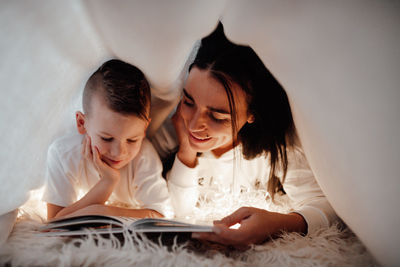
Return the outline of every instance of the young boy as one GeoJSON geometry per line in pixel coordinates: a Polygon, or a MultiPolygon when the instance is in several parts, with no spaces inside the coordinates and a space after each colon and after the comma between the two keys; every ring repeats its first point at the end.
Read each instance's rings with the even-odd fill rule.
{"type": "Polygon", "coordinates": [[[111,60],[104,63],[88,80],[83,91],[83,112],[76,112],[76,121],[78,133],[62,137],[49,146],[46,177],[46,187],[43,198],[47,203],[48,219],[65,216],[89,214],[101,214],[136,217],[173,217],[173,212],[165,180],[161,177],[162,167],[159,157],[149,141],[144,136],[150,120],[149,116],[150,104],[150,87],[143,73],[137,68],[119,60],[111,60]],[[106,201],[121,203],[123,207],[105,205],[106,201]],[[80,190],[86,194],[78,200],[80,190]]]}

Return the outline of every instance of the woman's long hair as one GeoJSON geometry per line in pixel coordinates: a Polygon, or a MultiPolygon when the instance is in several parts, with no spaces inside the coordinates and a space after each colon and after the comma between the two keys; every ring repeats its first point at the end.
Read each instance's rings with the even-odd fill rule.
{"type": "Polygon", "coordinates": [[[287,172],[288,161],[287,156],[287,147],[293,146],[296,133],[287,95],[283,88],[268,70],[252,48],[248,46],[237,45],[229,41],[225,36],[222,23],[219,23],[215,31],[201,40],[201,44],[196,57],[189,70],[194,67],[204,70],[208,70],[213,77],[222,84],[228,97],[232,120],[233,146],[240,142],[243,147],[243,154],[245,159],[250,159],[262,155],[269,156],[270,171],[267,189],[273,199],[275,193],[283,188],[277,175],[280,171],[283,183],[287,172]],[[246,123],[237,133],[237,116],[231,83],[237,83],[246,93],[246,101],[248,105],[248,112],[254,116],[254,123],[246,123]]]}

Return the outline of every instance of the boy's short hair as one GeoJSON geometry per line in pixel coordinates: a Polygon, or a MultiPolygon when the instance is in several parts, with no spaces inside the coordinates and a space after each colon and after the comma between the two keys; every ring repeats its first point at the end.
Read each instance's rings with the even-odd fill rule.
{"type": "Polygon", "coordinates": [[[106,103],[111,110],[126,115],[135,115],[147,121],[149,120],[149,116],[148,112],[150,104],[150,87],[148,82],[142,71],[132,65],[117,59],[113,59],[106,62],[101,66],[91,75],[86,84],[84,89],[82,98],[83,110],[85,114],[90,114],[91,104],[91,100],[95,93],[103,97],[106,103]]]}

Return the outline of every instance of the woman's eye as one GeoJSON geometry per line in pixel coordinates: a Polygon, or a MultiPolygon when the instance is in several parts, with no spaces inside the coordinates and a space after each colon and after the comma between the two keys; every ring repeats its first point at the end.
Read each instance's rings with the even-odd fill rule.
{"type": "Polygon", "coordinates": [[[112,137],[108,138],[104,137],[101,137],[102,140],[106,142],[110,142],[114,139],[112,137]]]}
{"type": "Polygon", "coordinates": [[[128,139],[127,142],[130,143],[136,143],[137,141],[138,140],[134,140],[128,139]]]}
{"type": "Polygon", "coordinates": [[[209,115],[212,120],[218,123],[225,123],[229,122],[229,119],[227,118],[218,118],[214,115],[212,113],[209,115]]]}
{"type": "Polygon", "coordinates": [[[183,100],[183,104],[189,107],[195,106],[194,105],[194,103],[189,101],[188,100],[184,98],[183,100]]]}

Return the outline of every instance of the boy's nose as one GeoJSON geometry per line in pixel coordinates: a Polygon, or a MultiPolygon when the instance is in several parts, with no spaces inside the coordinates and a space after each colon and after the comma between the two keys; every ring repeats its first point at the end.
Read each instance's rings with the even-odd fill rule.
{"type": "Polygon", "coordinates": [[[126,149],[125,145],[120,143],[117,143],[112,147],[111,152],[111,156],[115,158],[116,159],[121,159],[118,157],[125,155],[126,153],[126,149]]]}

